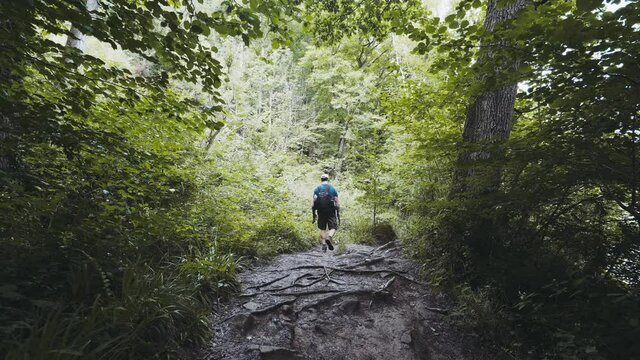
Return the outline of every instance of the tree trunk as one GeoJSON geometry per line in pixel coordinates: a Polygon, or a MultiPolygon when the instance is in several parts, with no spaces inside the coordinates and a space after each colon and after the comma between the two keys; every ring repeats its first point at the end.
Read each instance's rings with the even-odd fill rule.
{"type": "MultiPolygon", "coordinates": [[[[503,85],[484,92],[474,99],[467,109],[467,114],[463,132],[462,149],[457,161],[450,195],[454,196],[461,193],[482,193],[495,191],[499,187],[502,169],[498,164],[492,164],[500,161],[504,156],[504,145],[508,139],[512,128],[514,108],[517,90],[517,83],[503,85]]],[[[518,12],[529,4],[529,0],[516,0],[502,8],[498,8],[495,0],[489,0],[484,26],[488,32],[492,32],[498,23],[514,18],[518,12]]],[[[484,52],[479,55],[479,62],[491,61],[493,53],[486,47],[484,52]]],[[[513,70],[518,68],[518,62],[514,59],[511,64],[496,65],[496,70],[504,69],[513,70]]],[[[494,45],[498,48],[505,42],[494,45]]]]}
{"type": "Polygon", "coordinates": [[[400,56],[398,52],[396,40],[396,35],[392,33],[391,36],[391,43],[394,53],[394,58],[396,65],[397,65],[400,72],[401,76],[402,79],[406,79],[406,76],[401,64],[400,56]]]}
{"type": "MultiPolygon", "coordinates": [[[[0,115],[0,175],[7,174],[16,170],[18,163],[14,151],[14,147],[10,142],[10,135],[13,129],[13,123],[7,109],[3,109],[0,115]]],[[[12,80],[5,79],[9,77],[7,69],[0,68],[0,83],[6,83],[12,80]]]]}
{"type": "MultiPolygon", "coordinates": [[[[69,35],[66,42],[66,46],[75,48],[81,51],[85,51],[85,36],[76,26],[72,24],[70,30],[71,35],[69,35]]],[[[98,8],[97,0],[86,0],[86,8],[88,12],[94,11],[98,8]]]]}
{"type": "MultiPolygon", "coordinates": [[[[15,99],[9,89],[21,83],[20,79],[13,73],[11,68],[0,67],[0,87],[2,92],[0,95],[0,102],[2,105],[0,109],[0,176],[6,176],[19,170],[19,162],[16,155],[15,128],[16,128],[15,117],[15,99]]],[[[14,34],[20,32],[16,28],[15,23],[8,19],[0,21],[0,31],[10,34],[14,34]]],[[[0,47],[11,48],[13,44],[9,43],[0,42],[0,47]]],[[[16,67],[20,61],[17,57],[13,57],[11,64],[16,67]]]]}
{"type": "Polygon", "coordinates": [[[347,119],[344,124],[343,132],[342,133],[339,141],[339,145],[337,157],[341,160],[344,156],[346,144],[346,138],[349,127],[349,122],[347,119]]]}

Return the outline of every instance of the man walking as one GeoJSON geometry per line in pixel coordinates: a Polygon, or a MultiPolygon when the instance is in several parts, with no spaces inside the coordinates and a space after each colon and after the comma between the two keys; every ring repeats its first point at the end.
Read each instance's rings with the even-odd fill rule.
{"type": "Polygon", "coordinates": [[[334,186],[328,183],[329,179],[329,174],[322,174],[321,179],[322,183],[315,188],[313,194],[313,201],[312,205],[313,221],[318,221],[318,227],[320,230],[320,239],[322,246],[322,250],[326,252],[327,246],[330,250],[334,250],[332,240],[339,223],[339,211],[340,205],[337,191],[334,186]]]}

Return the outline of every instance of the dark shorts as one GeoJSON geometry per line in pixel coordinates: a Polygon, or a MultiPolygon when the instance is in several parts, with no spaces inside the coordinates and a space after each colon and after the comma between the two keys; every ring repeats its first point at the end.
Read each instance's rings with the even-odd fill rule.
{"type": "Polygon", "coordinates": [[[337,218],[335,212],[331,213],[328,213],[318,212],[318,228],[321,230],[326,230],[337,229],[338,223],[337,218]]]}

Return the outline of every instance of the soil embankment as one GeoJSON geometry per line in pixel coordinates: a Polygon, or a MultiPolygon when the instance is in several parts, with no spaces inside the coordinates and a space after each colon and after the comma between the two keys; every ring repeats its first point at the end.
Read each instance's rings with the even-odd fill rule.
{"type": "Polygon", "coordinates": [[[413,262],[401,256],[396,241],[379,247],[351,245],[341,255],[325,254],[317,250],[301,253],[281,255],[265,266],[258,266],[243,273],[240,277],[242,294],[218,309],[213,319],[215,335],[209,346],[201,352],[204,359],[332,359],[389,359],[398,360],[429,359],[497,359],[481,348],[472,336],[462,334],[445,321],[446,301],[433,295],[428,286],[418,279],[413,262]]]}

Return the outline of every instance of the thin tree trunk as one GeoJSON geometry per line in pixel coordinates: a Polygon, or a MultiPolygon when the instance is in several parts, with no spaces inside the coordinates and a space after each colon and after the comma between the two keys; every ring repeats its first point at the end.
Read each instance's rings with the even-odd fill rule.
{"type": "Polygon", "coordinates": [[[268,119],[269,129],[270,131],[273,125],[273,115],[272,117],[273,111],[273,89],[270,89],[269,91],[268,110],[268,119]]]}
{"type": "Polygon", "coordinates": [[[376,172],[373,177],[373,188],[374,192],[373,197],[373,226],[375,227],[377,224],[377,205],[378,199],[377,178],[378,174],[376,172]]]}
{"type": "Polygon", "coordinates": [[[631,198],[630,207],[637,213],[637,191],[638,187],[637,170],[637,145],[638,137],[637,130],[638,132],[637,121],[637,114],[633,116],[633,120],[631,132],[631,162],[632,166],[631,185],[631,198]]]}
{"type": "Polygon", "coordinates": [[[343,133],[342,133],[339,141],[339,145],[337,157],[341,160],[344,156],[346,145],[346,139],[347,133],[349,129],[349,122],[347,119],[344,124],[343,133]]]}
{"type": "MultiPolygon", "coordinates": [[[[512,128],[514,108],[517,90],[517,83],[503,85],[497,88],[483,92],[468,106],[462,141],[463,148],[459,156],[454,173],[454,177],[450,195],[454,196],[461,193],[480,193],[494,191],[498,189],[502,172],[502,167],[490,163],[500,161],[504,156],[504,144],[508,139],[512,128]]],[[[517,0],[501,8],[497,8],[497,0],[489,0],[484,26],[488,32],[492,32],[497,24],[515,17],[517,13],[529,4],[529,0],[517,0]]],[[[479,56],[479,61],[491,61],[492,55],[491,50],[487,50],[479,56]]],[[[504,69],[517,69],[519,63],[514,59],[512,64],[495,65],[504,69]]]]}
{"type": "Polygon", "coordinates": [[[391,34],[391,43],[394,53],[394,58],[396,65],[397,65],[401,75],[402,79],[406,79],[406,76],[401,64],[400,58],[397,47],[396,38],[396,34],[391,34]]]}
{"type": "Polygon", "coordinates": [[[221,132],[221,128],[215,130],[211,129],[210,128],[209,133],[205,142],[205,143],[204,147],[207,152],[210,151],[211,148],[215,139],[220,132],[221,132]]]}

